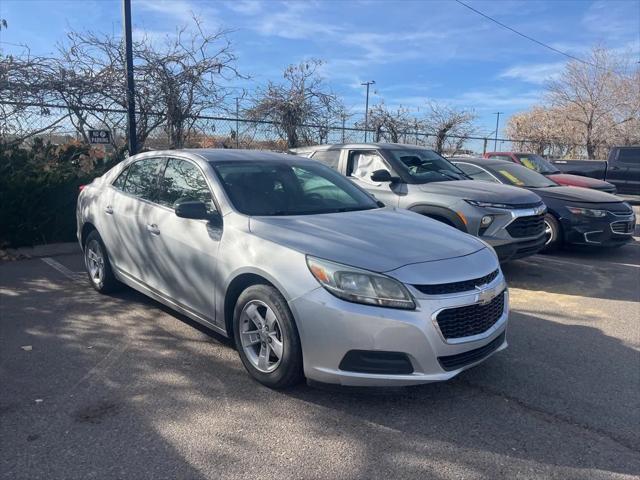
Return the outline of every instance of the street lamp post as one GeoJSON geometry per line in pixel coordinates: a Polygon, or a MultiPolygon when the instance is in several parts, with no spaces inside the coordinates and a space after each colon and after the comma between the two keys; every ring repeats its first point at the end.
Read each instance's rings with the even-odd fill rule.
{"type": "Polygon", "coordinates": [[[365,133],[364,140],[365,144],[367,142],[368,124],[368,115],[369,95],[370,85],[375,84],[375,80],[371,80],[360,84],[363,86],[366,86],[366,94],[365,115],[365,133]]]}
{"type": "Polygon", "coordinates": [[[131,18],[131,4],[130,0],[123,0],[123,16],[125,48],[126,95],[127,99],[128,127],[128,143],[129,155],[135,155],[138,149],[137,142],[136,128],[135,107],[135,94],[133,64],[132,41],[131,18]]]}
{"type": "Polygon", "coordinates": [[[497,151],[497,141],[498,137],[499,123],[500,115],[504,113],[505,112],[495,112],[497,113],[493,113],[497,116],[496,123],[496,127],[494,141],[494,151],[497,151]]]}

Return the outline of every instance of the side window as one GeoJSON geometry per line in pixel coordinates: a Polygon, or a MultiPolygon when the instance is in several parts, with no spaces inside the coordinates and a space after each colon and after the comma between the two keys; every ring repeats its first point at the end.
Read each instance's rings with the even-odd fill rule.
{"type": "Polygon", "coordinates": [[[206,181],[200,169],[190,161],[172,158],[168,160],[167,165],[160,183],[158,202],[162,205],[172,208],[177,201],[182,200],[201,201],[206,204],[210,212],[215,211],[215,205],[206,181]]]}
{"type": "Polygon", "coordinates": [[[371,183],[370,177],[373,172],[377,170],[384,169],[389,170],[389,167],[385,163],[381,156],[376,151],[352,151],[349,156],[349,160],[347,168],[347,176],[353,177],[365,182],[371,183]]]}
{"type": "Polygon", "coordinates": [[[640,148],[620,148],[618,155],[618,161],[624,163],[640,165],[640,148]]]}
{"type": "Polygon", "coordinates": [[[316,151],[311,158],[318,161],[335,170],[338,170],[339,166],[340,152],[342,152],[338,149],[333,149],[331,150],[326,150],[316,151]]]}
{"type": "Polygon", "coordinates": [[[120,174],[112,183],[113,184],[111,185],[120,190],[122,190],[124,186],[124,184],[126,180],[129,169],[129,167],[126,167],[120,174]]]}
{"type": "Polygon", "coordinates": [[[151,158],[135,162],[128,167],[128,174],[122,188],[123,191],[132,195],[142,198],[146,200],[155,201],[158,169],[163,162],[162,158],[151,158]]]}
{"type": "Polygon", "coordinates": [[[493,176],[483,169],[474,165],[469,164],[465,163],[456,163],[455,165],[459,168],[466,174],[475,180],[489,181],[491,182],[498,183],[496,179],[493,176]]]}

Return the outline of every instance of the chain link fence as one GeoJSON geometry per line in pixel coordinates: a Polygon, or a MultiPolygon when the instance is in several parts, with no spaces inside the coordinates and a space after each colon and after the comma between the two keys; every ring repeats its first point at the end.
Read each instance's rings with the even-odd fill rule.
{"type": "MultiPolygon", "coordinates": [[[[18,144],[28,147],[36,139],[56,145],[61,145],[71,142],[89,143],[88,130],[107,130],[110,134],[110,143],[104,148],[118,150],[126,147],[127,111],[95,107],[71,107],[47,104],[24,104],[16,102],[2,102],[0,106],[0,142],[18,144]]],[[[289,146],[282,126],[272,122],[232,116],[215,116],[201,115],[184,119],[179,145],[185,148],[235,148],[286,151],[289,146]]],[[[299,125],[297,146],[324,144],[376,142],[389,142],[411,144],[435,148],[437,138],[435,134],[418,128],[408,128],[394,133],[381,130],[366,130],[339,120],[321,125],[299,125]]],[[[551,140],[514,140],[494,137],[449,135],[446,139],[443,155],[480,155],[487,151],[530,151],[554,157],[566,157],[579,158],[583,155],[584,147],[580,145],[570,145],[551,140]]],[[[138,135],[141,150],[169,149],[176,145],[174,132],[169,132],[164,114],[146,113],[138,116],[138,135]]]]}

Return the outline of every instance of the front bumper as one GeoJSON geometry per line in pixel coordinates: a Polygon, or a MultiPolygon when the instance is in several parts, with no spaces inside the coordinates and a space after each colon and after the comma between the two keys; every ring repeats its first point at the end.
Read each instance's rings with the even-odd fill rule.
{"type": "Polygon", "coordinates": [[[507,345],[505,334],[508,320],[508,292],[501,273],[495,280],[481,290],[453,294],[427,296],[412,288],[417,304],[417,309],[411,311],[376,307],[347,302],[335,297],[321,287],[288,303],[296,319],[302,345],[305,375],[308,379],[319,382],[355,386],[403,386],[448,380],[464,370],[479,364],[494,353],[505,349],[507,345]],[[486,331],[474,336],[447,340],[441,333],[436,320],[437,314],[444,309],[477,304],[484,291],[493,294],[504,293],[504,305],[498,320],[486,331]],[[397,374],[360,372],[343,369],[345,356],[351,351],[386,352],[405,355],[411,363],[413,373],[397,374]]]}
{"type": "Polygon", "coordinates": [[[529,240],[509,243],[505,243],[501,245],[496,245],[493,247],[501,263],[514,260],[532,255],[543,249],[545,245],[546,237],[543,235],[539,237],[529,240]]]}
{"type": "Polygon", "coordinates": [[[570,214],[560,219],[565,235],[565,243],[580,245],[584,245],[604,247],[614,247],[619,246],[631,241],[635,227],[635,215],[631,214],[627,215],[617,215],[608,211],[607,216],[600,218],[591,218],[570,214]]]}

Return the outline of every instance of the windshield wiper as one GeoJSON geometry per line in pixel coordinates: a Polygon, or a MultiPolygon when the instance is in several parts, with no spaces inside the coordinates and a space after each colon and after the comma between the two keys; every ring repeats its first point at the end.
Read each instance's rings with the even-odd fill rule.
{"type": "Polygon", "coordinates": [[[451,173],[444,170],[440,170],[436,173],[438,173],[444,176],[453,180],[461,180],[462,178],[458,175],[456,173],[455,177],[454,174],[451,173]]]}

